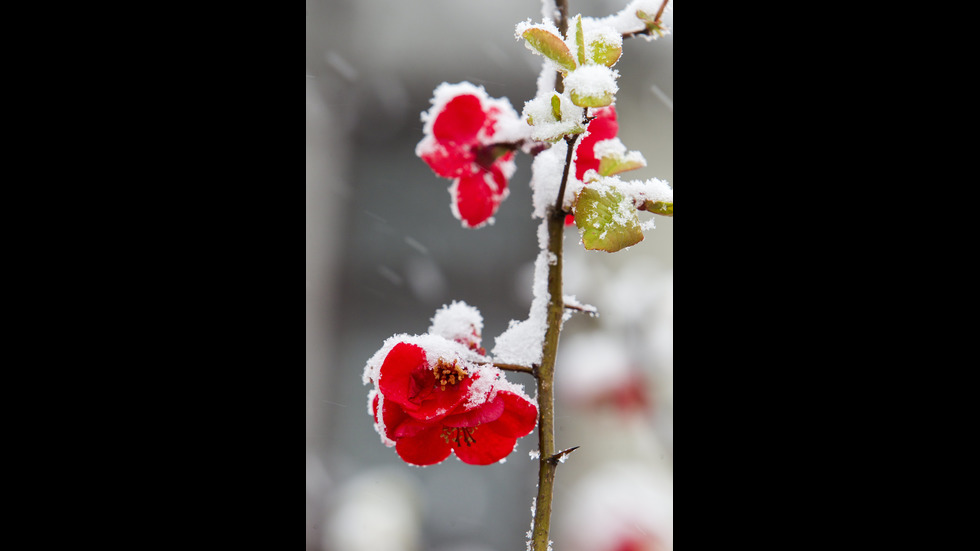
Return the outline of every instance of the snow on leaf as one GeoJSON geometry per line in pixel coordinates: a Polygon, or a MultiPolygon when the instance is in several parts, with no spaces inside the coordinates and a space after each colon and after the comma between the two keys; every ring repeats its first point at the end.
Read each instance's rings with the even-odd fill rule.
{"type": "Polygon", "coordinates": [[[611,104],[618,89],[616,81],[619,75],[617,71],[601,65],[588,65],[579,68],[569,74],[563,81],[568,90],[573,103],[581,107],[604,107],[611,104]]]}
{"type": "Polygon", "coordinates": [[[576,66],[575,60],[565,42],[555,33],[540,26],[532,26],[520,32],[520,36],[525,39],[527,46],[550,60],[565,73],[574,70],[576,66]]]}
{"type": "Polygon", "coordinates": [[[673,202],[657,201],[646,201],[643,206],[645,210],[652,213],[670,217],[673,215],[673,202]]]}
{"type": "Polygon", "coordinates": [[[641,168],[646,166],[645,160],[640,155],[640,159],[617,156],[607,156],[600,159],[599,174],[603,176],[611,176],[626,171],[641,168]]]}
{"type": "Polygon", "coordinates": [[[540,141],[555,142],[570,134],[578,134],[584,132],[585,128],[580,122],[584,116],[584,109],[575,105],[567,93],[559,94],[553,92],[545,96],[540,96],[526,102],[522,113],[524,118],[531,126],[530,138],[540,141]]]}
{"type": "Polygon", "coordinates": [[[580,231],[582,242],[587,250],[603,250],[609,252],[615,252],[640,242],[644,238],[632,199],[606,185],[591,185],[582,189],[575,206],[575,222],[580,231]]]}
{"type": "Polygon", "coordinates": [[[621,56],[622,52],[622,40],[621,35],[616,34],[612,36],[620,37],[618,43],[607,41],[604,36],[598,38],[589,43],[589,56],[594,63],[608,67],[615,65],[621,56]]]}

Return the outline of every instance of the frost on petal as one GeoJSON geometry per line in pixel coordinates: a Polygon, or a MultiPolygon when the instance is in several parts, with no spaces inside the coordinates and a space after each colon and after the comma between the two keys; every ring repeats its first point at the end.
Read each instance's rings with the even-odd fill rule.
{"type": "Polygon", "coordinates": [[[483,324],[483,319],[478,309],[462,301],[454,301],[449,305],[445,305],[437,311],[432,319],[432,323],[428,330],[429,333],[438,335],[465,345],[474,350],[478,350],[481,343],[483,324]]]}
{"type": "MultiPolygon", "coordinates": [[[[426,162],[440,177],[455,178],[480,169],[477,157],[490,146],[496,143],[516,143],[526,138],[529,132],[507,99],[489,97],[483,87],[466,82],[450,84],[444,82],[435,89],[429,110],[422,113],[421,119],[424,123],[422,140],[417,144],[415,153],[426,162]]],[[[497,160],[494,164],[508,177],[514,171],[512,154],[497,160]]],[[[483,166],[484,171],[490,166],[483,166]]]]}

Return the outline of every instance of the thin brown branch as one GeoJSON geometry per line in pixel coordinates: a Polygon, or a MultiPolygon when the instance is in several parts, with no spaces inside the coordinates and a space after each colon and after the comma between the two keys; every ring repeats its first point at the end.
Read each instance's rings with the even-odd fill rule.
{"type": "Polygon", "coordinates": [[[574,145],[579,135],[578,133],[564,138],[567,145],[566,159],[557,199],[554,209],[554,215],[560,217],[565,214],[563,204],[565,191],[570,169],[571,162],[574,151],[574,145]]]}
{"type": "MultiPolygon", "coordinates": [[[[541,363],[535,373],[538,389],[537,397],[539,414],[538,425],[539,451],[538,493],[536,498],[531,540],[533,551],[547,551],[549,547],[550,524],[554,489],[554,478],[558,463],[550,460],[555,454],[554,387],[554,370],[559,337],[564,310],[564,303],[562,291],[562,248],[564,236],[564,222],[563,201],[576,137],[566,141],[568,146],[562,179],[555,206],[547,215],[548,251],[555,262],[549,263],[547,287],[549,295],[546,317],[547,326],[544,339],[541,363]]],[[[560,20],[558,25],[563,37],[568,33],[568,0],[556,0],[560,20]]],[[[556,81],[556,89],[560,94],[563,90],[563,82],[559,72],[556,81]]]]}
{"type": "Polygon", "coordinates": [[[497,368],[503,370],[522,372],[527,373],[533,375],[537,375],[538,365],[526,366],[516,364],[496,363],[491,364],[497,368]]]}
{"type": "MultiPolygon", "coordinates": [[[[650,35],[650,28],[645,28],[641,30],[625,33],[622,34],[623,39],[631,38],[636,36],[645,35],[650,35]]],[[[654,21],[658,26],[662,24],[661,20],[662,14],[669,0],[663,0],[655,16],[654,21]]]]}

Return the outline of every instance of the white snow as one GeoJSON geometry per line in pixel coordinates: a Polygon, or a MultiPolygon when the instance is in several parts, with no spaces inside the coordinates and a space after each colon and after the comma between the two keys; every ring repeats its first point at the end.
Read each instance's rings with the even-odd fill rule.
{"type": "Polygon", "coordinates": [[[620,76],[617,70],[600,65],[586,65],[578,68],[568,74],[564,79],[565,90],[571,93],[575,93],[581,96],[595,97],[599,98],[607,95],[614,96],[618,90],[616,79],[620,76]]]}
{"type": "Polygon", "coordinates": [[[594,20],[587,18],[583,18],[583,27],[584,43],[586,47],[586,59],[587,63],[597,63],[591,56],[593,50],[590,46],[594,43],[598,42],[604,47],[622,47],[623,41],[622,34],[610,26],[598,23],[594,20]]]}
{"type": "MultiPolygon", "coordinates": [[[[420,157],[442,147],[436,140],[433,134],[433,127],[436,119],[450,101],[461,95],[472,95],[478,98],[484,112],[496,111],[493,129],[483,128],[477,136],[477,140],[480,145],[489,145],[495,143],[517,142],[527,139],[530,135],[530,129],[518,115],[507,98],[491,98],[483,87],[465,81],[456,84],[442,83],[436,87],[430,100],[431,106],[429,110],[421,113],[420,117],[423,123],[423,139],[416,145],[415,154],[420,157]]],[[[516,169],[516,164],[513,158],[508,161],[498,162],[497,166],[501,168],[506,178],[510,178],[516,169]]],[[[491,181],[490,184],[495,188],[496,184],[491,181]]]]}
{"type": "MultiPolygon", "coordinates": [[[[538,154],[532,162],[532,173],[530,184],[532,191],[532,200],[533,208],[532,217],[544,219],[548,209],[556,204],[558,193],[563,172],[565,159],[567,151],[567,142],[559,141],[548,149],[538,154]]],[[[569,179],[575,176],[570,172],[569,179]]]]}
{"type": "MultiPolygon", "coordinates": [[[[623,34],[645,30],[645,23],[636,16],[636,11],[641,10],[653,16],[659,9],[662,0],[634,0],[617,13],[603,18],[583,18],[583,29],[587,25],[608,26],[618,33],[623,34]]],[[[670,2],[661,19],[665,26],[668,24],[667,20],[672,11],[672,2],[670,2]]],[[[648,41],[657,39],[655,32],[652,36],[641,35],[648,41]]]]}
{"type": "Polygon", "coordinates": [[[428,333],[441,336],[447,339],[465,344],[473,341],[479,346],[483,328],[483,319],[478,309],[462,301],[453,301],[450,305],[445,305],[436,312],[431,321],[428,333]]]}
{"type": "Polygon", "coordinates": [[[544,56],[530,44],[531,43],[523,38],[523,33],[532,28],[546,31],[560,38],[563,38],[558,29],[552,21],[546,19],[543,23],[534,23],[529,19],[517,24],[515,28],[515,39],[523,42],[526,48],[536,54],[544,57],[546,67],[550,67],[551,72],[565,71],[560,66],[549,58],[544,56]]]}
{"type": "MultiPolygon", "coordinates": [[[[588,183],[588,187],[605,194],[613,190],[617,191],[626,198],[631,198],[635,206],[641,205],[647,201],[673,202],[673,191],[669,184],[664,180],[653,178],[644,181],[636,180],[623,181],[619,175],[605,176],[600,176],[595,171],[590,169],[584,174],[583,179],[588,183]]],[[[576,193],[582,190],[578,189],[576,193]]]]}
{"type": "Polygon", "coordinates": [[[533,121],[530,132],[530,137],[535,140],[552,142],[560,139],[565,135],[584,130],[582,123],[584,116],[584,108],[575,105],[567,93],[559,94],[553,92],[544,94],[526,102],[522,114],[523,119],[533,121]],[[552,97],[559,97],[561,120],[556,120],[552,107],[552,97]]]}

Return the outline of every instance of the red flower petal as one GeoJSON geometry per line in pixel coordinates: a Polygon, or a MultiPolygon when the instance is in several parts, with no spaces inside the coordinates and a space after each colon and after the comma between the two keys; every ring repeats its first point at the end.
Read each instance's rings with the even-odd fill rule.
{"type": "Polygon", "coordinates": [[[588,169],[598,170],[600,161],[595,157],[594,150],[595,145],[600,141],[611,139],[616,137],[618,133],[618,124],[615,108],[611,106],[595,111],[595,118],[589,124],[587,128],[589,134],[581,140],[577,148],[576,161],[576,171],[575,176],[580,181],[588,169]]]}
{"type": "Polygon", "coordinates": [[[469,389],[473,383],[468,378],[455,385],[447,385],[444,391],[434,383],[434,376],[432,390],[420,404],[417,409],[406,409],[406,413],[413,418],[424,421],[429,421],[441,419],[454,410],[468,398],[469,389]]]}
{"type": "Polygon", "coordinates": [[[500,418],[504,412],[505,404],[504,400],[499,399],[499,394],[498,398],[490,402],[485,403],[477,407],[459,414],[447,416],[441,422],[444,426],[451,427],[474,427],[481,424],[495,421],[500,418]]]}
{"type": "Polygon", "coordinates": [[[389,352],[382,365],[378,384],[380,392],[384,395],[386,400],[392,400],[409,409],[417,409],[419,405],[419,394],[423,392],[428,388],[425,384],[425,375],[427,371],[434,381],[428,366],[424,350],[420,346],[404,343],[398,343],[389,352]]]}
{"type": "Polygon", "coordinates": [[[468,146],[457,146],[438,142],[430,137],[424,140],[418,147],[419,155],[439,177],[456,178],[471,171],[476,158],[475,152],[468,146]]]}
{"type": "MultiPolygon", "coordinates": [[[[403,408],[389,400],[385,400],[382,410],[382,417],[385,427],[385,435],[391,440],[396,440],[396,430],[405,420],[409,419],[403,408]]],[[[377,424],[377,397],[375,403],[375,419],[377,424]]]]}
{"type": "Polygon", "coordinates": [[[499,391],[494,401],[501,401],[504,405],[504,412],[498,419],[485,425],[490,430],[504,436],[517,438],[522,437],[530,433],[536,425],[538,412],[536,407],[532,403],[517,395],[507,391],[499,391]]]}
{"type": "Polygon", "coordinates": [[[443,428],[437,425],[414,436],[399,438],[396,444],[396,452],[406,462],[415,465],[424,466],[439,463],[448,457],[452,449],[450,445],[443,437],[443,428]]]}
{"type": "Polygon", "coordinates": [[[449,101],[437,117],[433,126],[433,135],[440,141],[471,143],[476,141],[477,135],[486,122],[487,116],[484,112],[480,99],[473,95],[468,94],[458,96],[449,101]]]}
{"type": "MultiPolygon", "coordinates": [[[[455,192],[455,209],[462,222],[468,227],[474,228],[483,224],[496,212],[501,200],[501,196],[485,179],[486,172],[479,172],[458,179],[451,190],[455,192]]],[[[499,178],[492,178],[496,181],[498,189],[500,189],[501,180],[505,189],[506,181],[500,173],[499,178]]]]}
{"type": "Polygon", "coordinates": [[[466,379],[455,385],[447,385],[444,390],[437,384],[433,373],[427,362],[424,350],[420,346],[404,343],[398,343],[389,352],[382,365],[378,386],[386,401],[394,402],[403,407],[407,415],[420,420],[429,420],[438,419],[450,413],[468,397],[468,391],[473,381],[466,379]]]}
{"type": "Polygon", "coordinates": [[[466,435],[462,435],[459,445],[451,439],[449,444],[459,459],[465,463],[475,465],[486,465],[498,462],[512,452],[516,444],[516,437],[509,437],[485,428],[489,425],[481,425],[475,428],[463,429],[457,429],[461,431],[468,431],[472,441],[470,445],[466,445],[466,435]]]}

